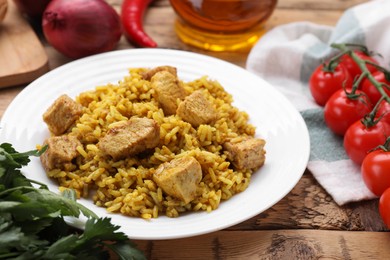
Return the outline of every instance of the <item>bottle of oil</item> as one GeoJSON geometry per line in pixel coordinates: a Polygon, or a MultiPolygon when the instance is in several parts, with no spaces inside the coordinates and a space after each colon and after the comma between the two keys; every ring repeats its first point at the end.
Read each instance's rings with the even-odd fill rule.
{"type": "Polygon", "coordinates": [[[278,0],[169,0],[178,17],[175,23],[175,29],[177,34],[182,41],[186,43],[203,49],[215,51],[226,51],[249,50],[264,33],[264,25],[274,10],[278,0]]]}

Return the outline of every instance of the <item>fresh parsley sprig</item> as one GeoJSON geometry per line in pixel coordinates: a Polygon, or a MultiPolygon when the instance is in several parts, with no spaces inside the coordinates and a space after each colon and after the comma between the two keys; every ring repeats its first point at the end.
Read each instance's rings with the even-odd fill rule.
{"type": "Polygon", "coordinates": [[[0,148],[0,259],[75,259],[79,258],[86,259],[108,259],[110,255],[115,255],[119,259],[145,259],[143,253],[137,249],[124,233],[117,231],[120,227],[112,224],[109,218],[98,218],[95,213],[76,202],[74,190],[66,190],[62,196],[48,190],[47,186],[24,177],[20,169],[30,162],[29,156],[39,156],[45,151],[46,147],[39,150],[35,150],[22,153],[17,152],[10,143],[1,143],[0,148]],[[79,217],[81,213],[88,218],[83,231],[75,230],[65,222],[64,217],[79,217]]]}

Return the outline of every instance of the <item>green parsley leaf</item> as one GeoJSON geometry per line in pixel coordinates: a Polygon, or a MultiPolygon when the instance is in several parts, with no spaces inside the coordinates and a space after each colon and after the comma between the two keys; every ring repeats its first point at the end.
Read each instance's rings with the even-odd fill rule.
{"type": "Polygon", "coordinates": [[[111,250],[111,254],[116,254],[119,259],[146,259],[142,253],[135,246],[122,232],[117,232],[120,227],[112,224],[109,218],[99,218],[95,213],[76,201],[76,195],[74,190],[65,190],[61,195],[48,190],[47,186],[29,179],[24,176],[20,170],[30,162],[29,156],[40,156],[47,147],[40,150],[34,150],[19,154],[9,143],[2,143],[0,147],[0,259],[76,259],[80,258],[84,260],[93,259],[107,259],[110,255],[107,250],[111,250]],[[64,217],[79,217],[81,213],[88,218],[84,231],[74,229],[65,222],[64,217]],[[38,184],[39,188],[33,186],[38,184]]]}

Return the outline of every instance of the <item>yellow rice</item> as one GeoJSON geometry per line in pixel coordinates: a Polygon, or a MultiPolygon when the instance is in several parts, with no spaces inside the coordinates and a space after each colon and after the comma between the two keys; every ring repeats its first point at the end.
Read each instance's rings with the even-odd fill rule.
{"type": "Polygon", "coordinates": [[[187,92],[191,93],[201,88],[218,110],[218,118],[214,125],[202,125],[195,129],[188,123],[180,119],[177,115],[165,116],[157,101],[153,97],[154,92],[149,81],[144,80],[141,75],[145,70],[141,68],[130,69],[128,75],[117,84],[108,84],[80,94],[75,100],[83,106],[83,113],[69,133],[78,137],[83,145],[76,148],[79,154],[72,166],[65,170],[56,169],[48,172],[49,176],[58,180],[61,189],[68,188],[74,189],[79,197],[92,197],[94,202],[97,206],[106,207],[107,211],[147,219],[156,218],[160,215],[165,215],[169,217],[177,217],[182,213],[190,211],[211,211],[217,209],[221,201],[227,200],[237,193],[243,191],[249,186],[252,171],[236,171],[227,159],[227,155],[223,152],[222,145],[227,139],[240,138],[247,135],[251,136],[255,135],[255,126],[248,124],[248,114],[232,106],[232,98],[217,81],[212,80],[205,76],[190,82],[182,82],[187,92]],[[154,119],[160,126],[160,143],[148,156],[133,157],[118,161],[114,161],[103,154],[96,145],[101,137],[111,128],[121,121],[126,120],[135,115],[154,119]],[[165,194],[152,179],[152,175],[160,164],[185,155],[194,156],[202,166],[203,178],[198,189],[199,196],[188,204],[165,194]]]}

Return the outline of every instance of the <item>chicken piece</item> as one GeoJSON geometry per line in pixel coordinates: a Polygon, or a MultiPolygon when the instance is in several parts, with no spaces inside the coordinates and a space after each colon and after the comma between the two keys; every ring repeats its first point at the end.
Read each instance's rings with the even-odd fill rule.
{"type": "Polygon", "coordinates": [[[170,115],[175,114],[178,106],[178,99],[183,100],[186,96],[186,92],[184,88],[180,84],[177,77],[169,72],[165,71],[161,71],[156,73],[151,80],[151,84],[155,91],[155,97],[166,115],[170,115]]]}
{"type": "Polygon", "coordinates": [[[169,66],[159,66],[157,67],[156,67],[147,71],[142,75],[145,80],[149,80],[150,81],[153,76],[158,72],[162,71],[166,71],[169,72],[176,77],[177,77],[177,69],[175,67],[169,66]]]}
{"type": "Polygon", "coordinates": [[[185,157],[177,158],[165,163],[160,165],[156,170],[153,176],[153,179],[162,190],[169,195],[181,200],[186,204],[192,201],[196,197],[197,193],[197,188],[202,178],[202,173],[201,166],[195,158],[188,156],[185,157]]]}
{"type": "Polygon", "coordinates": [[[79,118],[82,113],[82,106],[65,94],[58,97],[55,101],[46,111],[43,115],[43,119],[46,124],[51,132],[55,135],[60,135],[66,132],[73,123],[79,118]]]}
{"type": "Polygon", "coordinates": [[[160,127],[153,119],[133,117],[129,120],[122,123],[110,129],[102,139],[98,143],[99,148],[106,154],[112,156],[114,160],[122,159],[156,147],[159,143],[160,139],[160,127]]]}
{"type": "Polygon", "coordinates": [[[204,95],[201,90],[197,90],[190,95],[185,98],[183,102],[180,103],[176,112],[183,120],[189,123],[194,127],[197,127],[202,124],[207,124],[211,123],[217,119],[217,113],[214,107],[204,95]]]}
{"type": "Polygon", "coordinates": [[[256,169],[260,167],[264,164],[265,160],[265,149],[264,151],[265,141],[262,139],[249,137],[237,142],[225,142],[224,147],[227,152],[228,158],[233,164],[236,168],[240,170],[245,169],[256,169]]]}
{"type": "Polygon", "coordinates": [[[40,157],[42,164],[46,171],[54,169],[67,169],[66,165],[71,163],[72,160],[77,157],[78,153],[76,148],[82,144],[80,142],[75,136],[63,135],[61,136],[54,136],[49,138],[45,140],[44,145],[48,145],[48,148],[40,157]]]}

